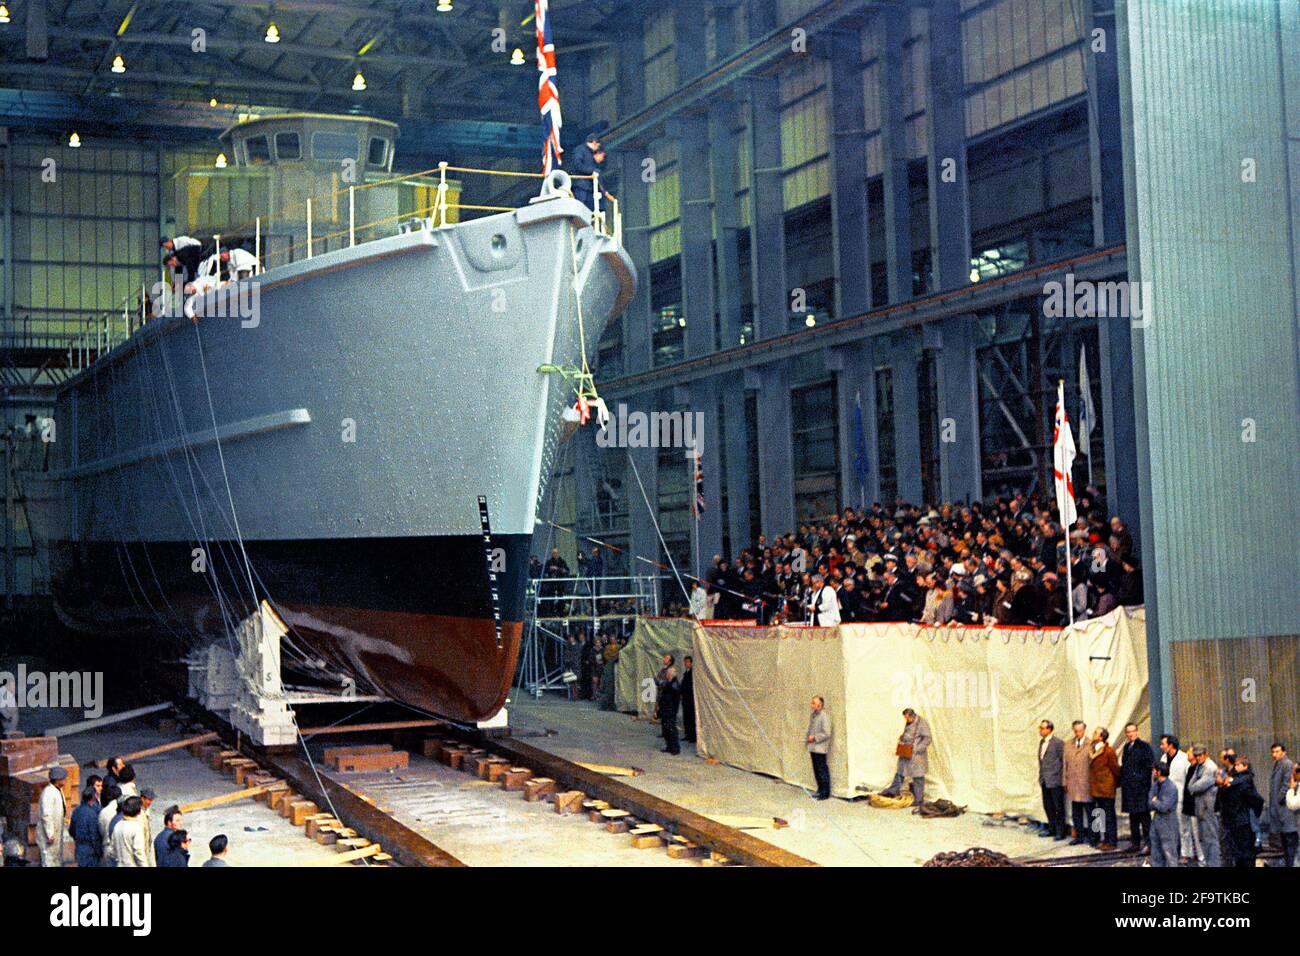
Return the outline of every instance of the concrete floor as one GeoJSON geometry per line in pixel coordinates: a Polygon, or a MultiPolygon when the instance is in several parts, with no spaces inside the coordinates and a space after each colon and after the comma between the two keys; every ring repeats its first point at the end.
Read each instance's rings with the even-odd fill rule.
{"type": "MultiPolygon", "coordinates": [[[[336,850],[307,839],[302,827],[295,827],[264,804],[250,799],[184,815],[184,827],[192,837],[190,866],[200,866],[209,858],[208,841],[220,832],[229,838],[228,863],[232,866],[296,866],[336,857],[336,850]]],[[[158,793],[150,813],[153,835],[161,832],[163,811],[171,805],[196,802],[237,789],[232,777],[215,771],[184,749],[134,762],[139,787],[150,787],[158,793]]],[[[132,721],[59,739],[61,752],[72,754],[81,763],[119,753],[130,753],[166,743],[177,738],[164,736],[145,721],[132,721]]],[[[83,783],[91,773],[105,772],[82,768],[83,783]]]]}
{"type": "Polygon", "coordinates": [[[968,813],[956,818],[923,819],[906,810],[875,810],[864,799],[816,801],[799,788],[782,781],[719,764],[710,764],[695,756],[693,745],[683,743],[680,757],[662,753],[657,724],[624,714],[601,711],[591,702],[568,702],[556,696],[536,701],[529,697],[510,702],[510,722],[516,732],[555,730],[555,736],[529,737],[526,742],[568,759],[643,768],[644,775],[619,780],[704,815],[779,816],[791,824],[781,830],[748,830],[752,835],[826,866],[916,866],[940,852],[983,847],[1017,858],[1075,855],[1087,849],[1040,838],[1022,826],[990,826],[983,815],[968,813]]]}

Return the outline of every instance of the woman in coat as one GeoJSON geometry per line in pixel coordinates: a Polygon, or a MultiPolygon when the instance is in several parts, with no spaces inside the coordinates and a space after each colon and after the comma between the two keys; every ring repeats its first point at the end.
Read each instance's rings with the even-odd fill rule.
{"type": "Polygon", "coordinates": [[[1097,727],[1093,734],[1090,767],[1090,792],[1093,806],[1104,813],[1104,833],[1102,841],[1097,848],[1101,850],[1114,850],[1117,842],[1117,821],[1115,803],[1121,770],[1117,755],[1108,742],[1109,733],[1106,727],[1097,727]]]}

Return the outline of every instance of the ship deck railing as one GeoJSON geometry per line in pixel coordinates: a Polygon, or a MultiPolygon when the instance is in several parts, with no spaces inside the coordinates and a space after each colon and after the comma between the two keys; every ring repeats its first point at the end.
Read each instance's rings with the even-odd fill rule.
{"type": "MultiPolygon", "coordinates": [[[[448,228],[465,219],[464,213],[489,215],[514,211],[520,207],[464,202],[450,198],[452,182],[448,176],[478,175],[541,182],[547,174],[539,173],[457,166],[442,162],[430,169],[337,189],[322,197],[309,197],[301,204],[306,226],[306,246],[293,245],[274,253],[263,249],[264,227],[269,220],[257,216],[251,222],[228,228],[226,235],[252,236],[256,264],[255,275],[279,266],[314,258],[319,253],[413,230],[448,228]],[[434,190],[434,201],[415,209],[363,223],[356,223],[356,195],[381,185],[420,184],[434,190]],[[317,234],[313,213],[323,202],[334,203],[346,196],[347,228],[317,234]]],[[[60,334],[49,333],[42,338],[60,341],[66,350],[66,367],[75,372],[87,367],[155,319],[180,315],[182,306],[165,277],[141,283],[139,292],[130,294],[113,309],[89,317],[60,334]]],[[[622,246],[623,228],[621,208],[616,198],[605,196],[598,173],[568,177],[592,181],[593,195],[590,226],[622,246]]],[[[214,235],[212,247],[218,255],[222,250],[222,235],[214,235]]]]}

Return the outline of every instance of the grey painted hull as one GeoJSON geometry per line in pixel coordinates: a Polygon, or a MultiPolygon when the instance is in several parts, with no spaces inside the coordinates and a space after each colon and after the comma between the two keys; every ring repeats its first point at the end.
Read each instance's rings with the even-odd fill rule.
{"type": "Polygon", "coordinates": [[[630,261],[612,240],[588,229],[582,205],[562,197],[444,229],[418,230],[295,263],[205,297],[195,318],[155,320],[67,384],[57,404],[56,474],[63,492],[42,533],[53,543],[55,599],[68,622],[87,629],[156,627],[201,640],[223,635],[263,598],[289,623],[308,654],[355,674],[400,700],[463,719],[480,719],[499,709],[510,680],[520,629],[528,545],[572,391],[561,377],[536,371],[541,364],[577,365],[631,296],[636,280],[630,261]],[[486,496],[496,555],[503,638],[497,637],[477,498],[486,496]]]}

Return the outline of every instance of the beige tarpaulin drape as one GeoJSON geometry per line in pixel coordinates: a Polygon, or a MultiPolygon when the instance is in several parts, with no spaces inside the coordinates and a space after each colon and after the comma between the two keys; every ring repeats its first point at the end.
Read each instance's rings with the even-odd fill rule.
{"type": "MultiPolygon", "coordinates": [[[[1067,737],[1072,719],[1108,726],[1115,741],[1126,722],[1149,724],[1145,623],[1142,609],[1122,609],[1063,631],[996,627],[938,628],[904,624],[855,624],[823,629],[800,628],[702,627],[689,620],[647,622],[638,628],[637,673],[627,675],[632,693],[642,675],[652,677],[658,668],[656,652],[667,649],[681,657],[688,636],[693,637],[699,751],[733,765],[811,788],[814,784],[804,741],[812,694],[824,695],[833,730],[830,764],[834,794],[846,797],[858,795],[857,786],[884,787],[895,772],[894,746],[902,727],[901,709],[911,706],[927,719],[933,735],[926,798],[946,797],[977,812],[1003,811],[1042,817],[1041,797],[1037,782],[1037,724],[1043,717],[1055,722],[1059,736],[1067,737]]],[[[620,674],[619,707],[650,712],[653,702],[624,707],[624,674],[620,674]]]]}
{"type": "Polygon", "coordinates": [[[619,711],[638,713],[642,717],[652,718],[656,696],[653,681],[662,665],[661,658],[664,653],[672,653],[677,663],[678,675],[682,673],[682,661],[685,656],[692,655],[693,621],[686,619],[664,618],[638,618],[633,636],[621,652],[616,668],[616,706],[619,711]]]}

